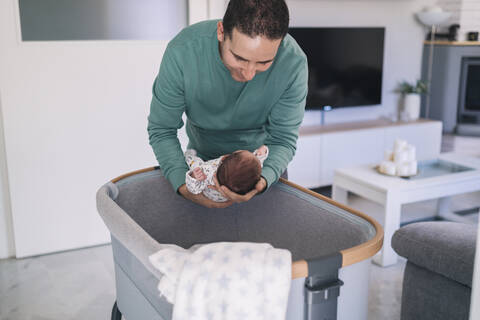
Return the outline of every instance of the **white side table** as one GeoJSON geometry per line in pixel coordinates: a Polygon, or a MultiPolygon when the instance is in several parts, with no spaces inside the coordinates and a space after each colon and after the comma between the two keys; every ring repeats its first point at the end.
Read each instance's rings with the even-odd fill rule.
{"type": "Polygon", "coordinates": [[[362,197],[383,205],[384,209],[383,225],[384,229],[384,243],[382,251],[374,258],[374,262],[382,266],[386,266],[397,263],[397,256],[391,247],[391,239],[394,233],[400,226],[401,207],[403,204],[432,199],[440,198],[438,207],[439,215],[448,216],[448,196],[480,190],[480,159],[452,153],[440,154],[438,159],[419,162],[419,174],[413,178],[407,179],[392,177],[380,174],[374,169],[375,165],[367,165],[335,170],[334,181],[332,187],[332,199],[348,206],[348,192],[352,192],[362,197]]]}

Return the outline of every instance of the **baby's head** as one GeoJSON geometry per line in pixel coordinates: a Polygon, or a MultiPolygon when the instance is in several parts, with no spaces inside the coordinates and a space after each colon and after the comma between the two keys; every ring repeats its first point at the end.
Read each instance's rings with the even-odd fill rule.
{"type": "Polygon", "coordinates": [[[255,188],[255,186],[260,179],[261,171],[261,166],[260,162],[253,153],[245,150],[238,150],[224,157],[217,171],[217,178],[220,185],[224,185],[234,192],[243,195],[255,188]]]}

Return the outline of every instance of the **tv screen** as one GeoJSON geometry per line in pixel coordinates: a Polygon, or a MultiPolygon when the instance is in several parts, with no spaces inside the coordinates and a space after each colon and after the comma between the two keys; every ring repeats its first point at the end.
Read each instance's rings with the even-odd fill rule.
{"type": "Polygon", "coordinates": [[[315,109],[362,106],[381,104],[382,78],[384,43],[385,28],[290,28],[289,33],[298,43],[307,56],[309,68],[308,94],[307,98],[306,109],[315,109]]]}

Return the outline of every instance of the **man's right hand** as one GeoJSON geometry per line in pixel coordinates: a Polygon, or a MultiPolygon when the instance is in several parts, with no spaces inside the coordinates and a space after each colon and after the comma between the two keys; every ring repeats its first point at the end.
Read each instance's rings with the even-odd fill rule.
{"type": "Polygon", "coordinates": [[[210,199],[209,199],[201,193],[199,194],[194,194],[188,191],[187,187],[186,189],[186,184],[184,184],[179,187],[178,191],[184,198],[203,206],[209,208],[224,208],[229,206],[233,204],[233,201],[230,200],[226,202],[216,202],[210,199]]]}

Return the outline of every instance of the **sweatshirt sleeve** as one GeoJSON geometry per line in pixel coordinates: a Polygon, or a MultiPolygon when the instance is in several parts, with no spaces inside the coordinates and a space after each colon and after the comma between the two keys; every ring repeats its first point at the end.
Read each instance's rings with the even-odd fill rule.
{"type": "Polygon", "coordinates": [[[299,128],[303,119],[307,93],[308,89],[308,67],[306,57],[298,66],[297,71],[292,81],[279,100],[272,108],[266,125],[267,137],[264,143],[269,147],[269,155],[263,164],[262,175],[267,183],[267,188],[277,181],[285,170],[295,154],[299,128]]]}
{"type": "Polygon", "coordinates": [[[152,98],[148,120],[148,125],[147,129],[149,137],[149,141],[161,169],[164,175],[172,185],[174,190],[177,192],[179,187],[185,183],[185,176],[188,169],[177,135],[177,130],[183,126],[182,115],[185,109],[185,100],[184,93],[183,74],[181,66],[176,58],[174,49],[168,46],[163,56],[159,72],[154,82],[152,92],[152,98]]]}

